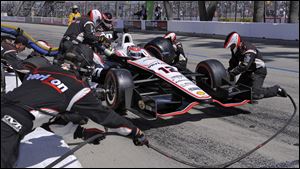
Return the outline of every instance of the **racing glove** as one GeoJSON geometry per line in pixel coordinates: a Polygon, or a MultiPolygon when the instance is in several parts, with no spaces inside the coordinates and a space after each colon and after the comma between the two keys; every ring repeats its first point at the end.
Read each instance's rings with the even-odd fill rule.
{"type": "Polygon", "coordinates": [[[232,83],[233,82],[235,81],[235,76],[232,72],[231,74],[231,71],[228,67],[228,71],[229,79],[232,83]]]}
{"type": "Polygon", "coordinates": [[[96,145],[100,144],[100,141],[104,139],[105,139],[104,131],[100,130],[96,128],[84,128],[80,126],[79,125],[74,134],[74,139],[80,138],[84,140],[86,140],[94,136],[100,134],[104,134],[100,137],[99,137],[91,142],[92,144],[96,145]]]}
{"type": "Polygon", "coordinates": [[[133,142],[135,144],[133,145],[140,146],[146,145],[149,149],[149,142],[144,134],[140,129],[136,128],[132,130],[132,134],[131,134],[133,138],[133,142]]]}

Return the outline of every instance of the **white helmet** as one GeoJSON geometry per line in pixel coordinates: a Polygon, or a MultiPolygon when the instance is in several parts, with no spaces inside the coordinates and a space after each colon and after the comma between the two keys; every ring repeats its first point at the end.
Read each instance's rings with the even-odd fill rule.
{"type": "Polygon", "coordinates": [[[100,23],[102,19],[102,15],[100,11],[96,9],[92,10],[88,13],[88,14],[90,18],[90,20],[95,24],[95,28],[100,23]]]}
{"type": "Polygon", "coordinates": [[[239,48],[241,44],[241,40],[240,35],[236,32],[231,32],[226,38],[224,44],[224,48],[230,48],[232,49],[234,53],[236,53],[238,48],[239,48]]]}
{"type": "Polygon", "coordinates": [[[164,35],[165,40],[166,39],[170,39],[172,43],[173,41],[173,44],[176,40],[176,34],[173,32],[171,32],[164,35]]]}
{"type": "Polygon", "coordinates": [[[72,9],[78,9],[78,6],[77,5],[73,5],[72,9]]]}

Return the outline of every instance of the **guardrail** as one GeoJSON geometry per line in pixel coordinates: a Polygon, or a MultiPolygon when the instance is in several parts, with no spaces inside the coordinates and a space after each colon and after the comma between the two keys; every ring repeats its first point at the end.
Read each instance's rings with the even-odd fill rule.
{"type": "MultiPolygon", "coordinates": [[[[125,27],[131,30],[148,31],[161,31],[165,32],[170,31],[180,33],[202,34],[213,35],[221,35],[225,36],[232,31],[236,31],[245,37],[264,38],[271,39],[294,40],[299,40],[299,23],[292,24],[286,23],[268,23],[228,22],[206,21],[174,21],[176,20],[168,21],[132,20],[120,20],[118,19],[113,22],[115,28],[122,29],[125,27]]],[[[20,17],[2,16],[0,21],[22,22],[27,23],[31,23],[61,25],[67,25],[67,18],[41,17],[20,17]]]]}

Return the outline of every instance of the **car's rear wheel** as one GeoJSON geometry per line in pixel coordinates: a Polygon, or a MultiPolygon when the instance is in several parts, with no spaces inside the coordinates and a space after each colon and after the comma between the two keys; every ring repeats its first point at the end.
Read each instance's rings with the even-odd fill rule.
{"type": "MultiPolygon", "coordinates": [[[[207,78],[206,83],[211,88],[215,88],[219,87],[223,84],[223,80],[229,80],[228,75],[226,70],[222,63],[217,60],[213,59],[208,59],[210,60],[206,60],[199,63],[198,64],[195,71],[198,73],[204,74],[207,78]]],[[[196,80],[197,81],[197,85],[201,87],[203,81],[201,81],[201,77],[197,77],[196,80]]]]}
{"type": "Polygon", "coordinates": [[[176,56],[176,54],[172,44],[169,40],[162,37],[158,37],[149,42],[144,46],[145,49],[155,57],[163,61],[168,64],[172,64],[176,56]]]}
{"type": "Polygon", "coordinates": [[[131,90],[134,86],[134,85],[131,73],[128,70],[124,69],[113,69],[109,70],[106,76],[104,84],[104,87],[106,91],[105,99],[108,107],[112,108],[114,110],[118,113],[123,115],[126,111],[125,102],[125,94],[126,90],[131,90]]]}

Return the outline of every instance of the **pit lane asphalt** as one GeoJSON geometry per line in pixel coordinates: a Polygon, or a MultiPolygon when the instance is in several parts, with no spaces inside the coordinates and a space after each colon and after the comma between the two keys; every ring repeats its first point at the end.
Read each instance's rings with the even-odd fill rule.
{"type": "MultiPolygon", "coordinates": [[[[230,160],[246,152],[265,140],[284,124],[293,111],[292,104],[286,99],[277,97],[260,100],[259,104],[251,105],[246,105],[234,108],[224,108],[207,105],[198,106],[190,111],[189,114],[183,115],[172,119],[156,121],[147,121],[130,114],[127,116],[130,120],[144,131],[153,145],[157,146],[164,150],[190,162],[209,165],[222,163],[230,160]]],[[[158,168],[163,167],[170,168],[186,166],[169,159],[145,147],[137,147],[132,144],[131,140],[119,137],[108,137],[99,146],[89,145],[75,153],[84,167],[123,167],[127,168],[138,167],[145,167],[158,168]]],[[[250,39],[261,51],[268,67],[268,74],[264,85],[267,86],[278,84],[286,89],[299,105],[299,42],[289,41],[254,39],[250,39]]],[[[295,118],[285,131],[264,147],[243,160],[231,166],[232,167],[250,168],[269,167],[279,168],[283,167],[294,168],[299,167],[299,109],[295,118]]],[[[230,55],[229,50],[223,49],[223,39],[216,39],[199,37],[177,36],[178,40],[182,42],[185,51],[188,57],[188,67],[193,71],[199,61],[210,59],[219,59],[227,68],[230,55]]],[[[45,40],[54,46],[58,46],[60,40],[67,27],[6,22],[8,24],[19,26],[35,38],[45,40]]],[[[144,43],[155,37],[164,35],[161,33],[132,33],[133,39],[135,43],[144,43]]],[[[87,125],[89,127],[100,127],[92,122],[87,125]]],[[[75,142],[70,138],[65,138],[69,142],[75,142]]],[[[15,83],[11,80],[10,84],[15,83]]]]}

